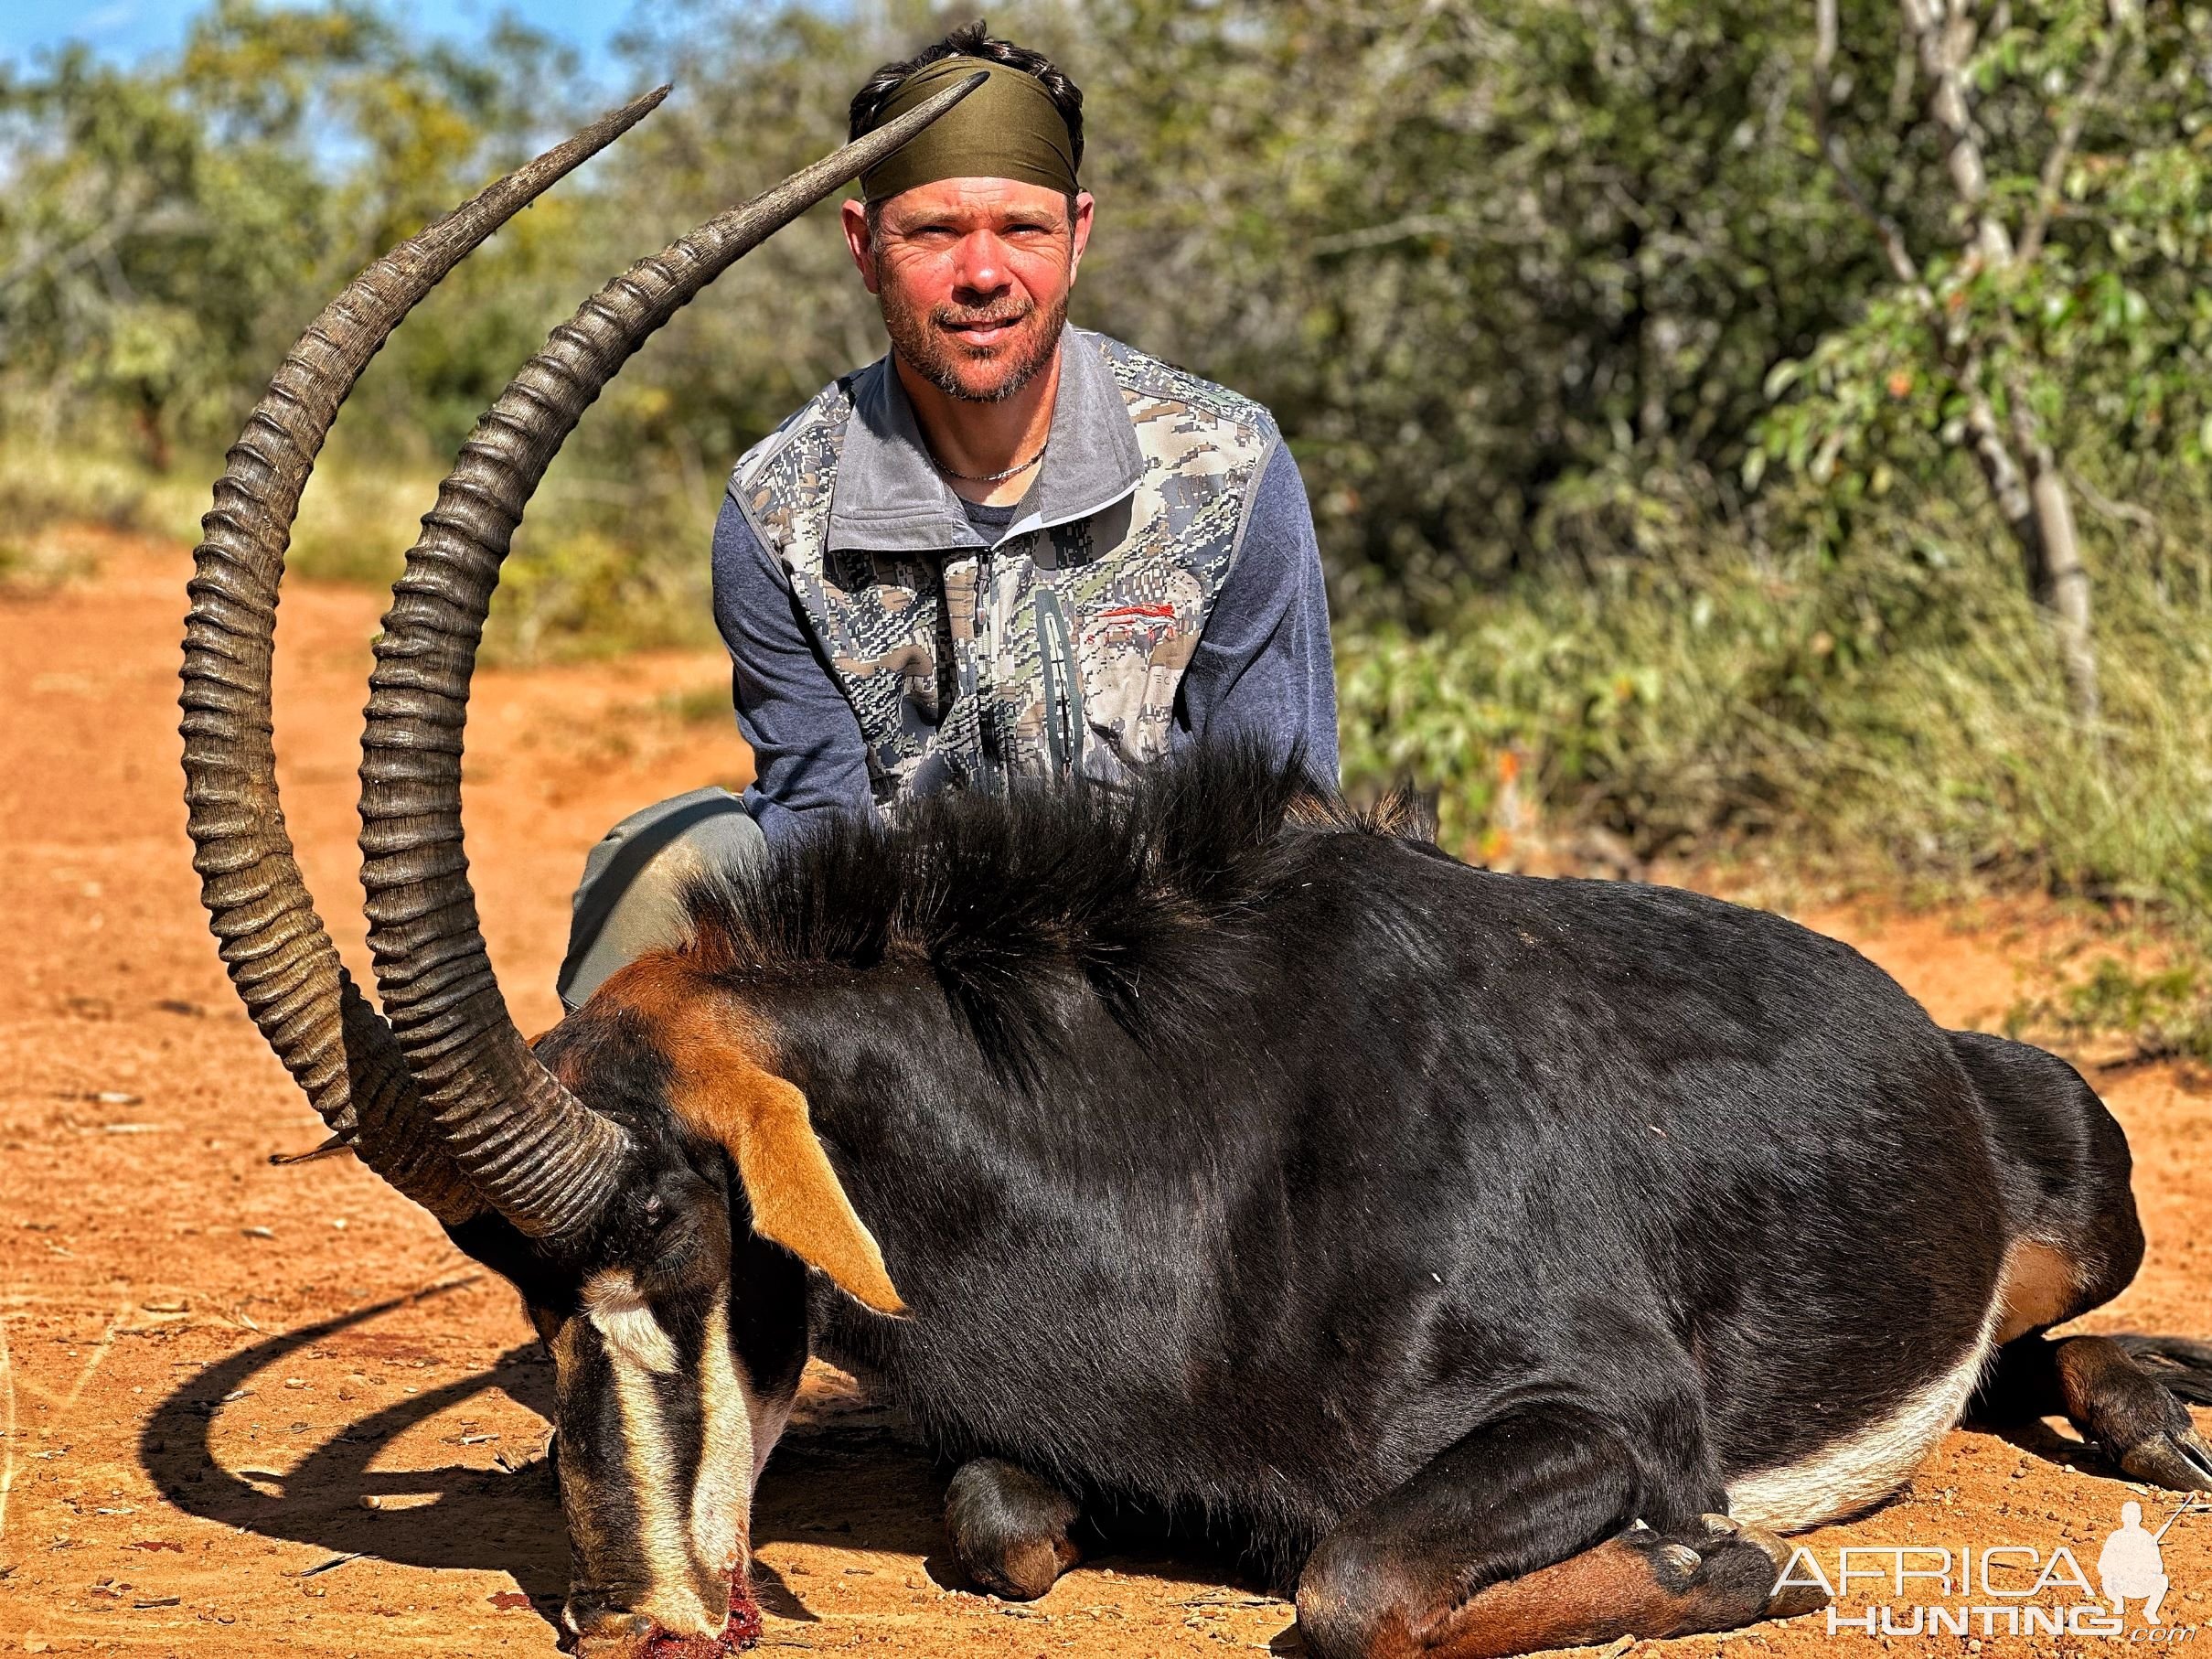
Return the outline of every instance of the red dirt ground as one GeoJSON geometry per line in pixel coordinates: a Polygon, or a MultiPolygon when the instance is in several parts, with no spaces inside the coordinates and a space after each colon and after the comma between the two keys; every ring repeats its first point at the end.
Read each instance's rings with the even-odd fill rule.
{"type": "MultiPolygon", "coordinates": [[[[550,1378],[510,1293],[455,1253],[431,1221],[347,1160],[272,1169],[265,1155],[313,1145],[319,1127],[245,1020],[219,969],[190,873],[176,759],[175,676],[187,554],[177,545],[84,533],[97,574],[43,595],[0,600],[10,708],[0,748],[0,1652],[376,1655],[553,1652],[566,1550],[541,1449],[550,1378]]],[[[1288,1605],[1191,1563],[1117,1557],[1084,1566],[1029,1609],[964,1592],[941,1556],[936,1480],[893,1418],[819,1365],[764,1484],[755,1523],[767,1647],[1031,1657],[1299,1652],[1288,1605]]],[[[468,824],[487,935],[524,1029],[550,1023],[569,889],[590,841],[640,802],[744,771],[744,751],[721,724],[685,725],[657,700],[721,682],[719,658],[682,655],[481,677],[469,756],[468,824]]],[[[307,585],[287,594],[280,638],[279,730],[286,801],[309,878],[358,974],[353,766],[375,596],[307,585]]],[[[1901,1499],[1865,1521],[1808,1539],[1828,1566],[1840,1545],[2069,1546],[2089,1570],[2131,1489],[2088,1453],[2068,1468],[1985,1432],[1956,1431],[1901,1499]]],[[[2090,1324],[2212,1334],[2211,1099],[2166,1067],[2100,1076],[2135,1147],[2151,1261],[2136,1286],[2090,1324]]],[[[1891,969],[1949,1023],[1993,1022],[2066,925],[2030,906],[1901,920],[1854,911],[1818,917],[1891,969]]],[[[1812,1619],[1649,1648],[1683,1656],[1844,1654],[1874,1643],[1812,1619]]],[[[2198,1624],[2212,1595],[2212,1515],[2187,1515],[2166,1539],[2170,1622],[2198,1624]]],[[[2095,1653],[2108,1641],[1899,1638],[1900,1650],[2095,1653]]],[[[2143,1498],[2153,1526],[2175,1507],[2156,1493],[2143,1498]]]]}

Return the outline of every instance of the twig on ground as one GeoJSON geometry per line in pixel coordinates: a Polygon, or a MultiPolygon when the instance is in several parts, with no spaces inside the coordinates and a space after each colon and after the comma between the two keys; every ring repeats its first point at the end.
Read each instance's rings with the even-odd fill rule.
{"type": "Polygon", "coordinates": [[[0,1443],[0,1536],[5,1535],[8,1495],[15,1477],[15,1459],[14,1447],[16,1424],[16,1397],[15,1385],[15,1368],[6,1340],[6,1320],[0,1317],[0,1375],[5,1381],[5,1441],[0,1443]]]}

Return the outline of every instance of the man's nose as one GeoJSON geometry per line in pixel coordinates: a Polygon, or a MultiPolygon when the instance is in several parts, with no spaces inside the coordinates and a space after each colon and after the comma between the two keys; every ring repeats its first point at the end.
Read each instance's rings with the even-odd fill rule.
{"type": "Polygon", "coordinates": [[[981,230],[968,234],[959,244],[954,275],[956,284],[961,288],[988,295],[1004,289],[1010,282],[1006,246],[994,231],[981,230]]]}

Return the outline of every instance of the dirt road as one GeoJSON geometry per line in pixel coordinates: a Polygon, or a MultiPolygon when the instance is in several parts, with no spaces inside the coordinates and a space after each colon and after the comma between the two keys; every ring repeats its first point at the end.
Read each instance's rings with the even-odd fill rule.
{"type": "MultiPolygon", "coordinates": [[[[0,655],[10,695],[0,744],[0,1652],[336,1655],[551,1654],[567,1561],[542,1444],[550,1382],[511,1295],[453,1250],[431,1221],[347,1160],[271,1169],[265,1155],[313,1145],[319,1127],[246,1021],[222,977],[195,896],[176,766],[175,676],[187,553],[169,544],[88,536],[98,574],[43,596],[0,599],[0,655]]],[[[1032,1609],[963,1592],[940,1551],[935,1478],[892,1418],[820,1367],[764,1483],[754,1528],[770,1646],[900,1654],[1133,1655],[1298,1649],[1288,1605],[1193,1564],[1114,1557],[1078,1569],[1032,1609]]],[[[468,765],[470,842],[490,946],[524,1029],[550,1023],[567,894],[586,846],[643,800],[742,772],[743,751],[720,723],[685,725],[659,700],[721,682],[719,658],[681,656],[481,677],[468,765]]],[[[312,885],[358,975],[353,767],[375,596],[305,586],[287,594],[280,632],[279,732],[286,803],[312,885]]],[[[1838,1546],[2069,1548],[2089,1573],[2131,1490],[2086,1452],[2068,1469],[1984,1432],[1958,1431],[1901,1500],[1865,1522],[1806,1540],[1832,1573],[1838,1546]]],[[[2163,1068],[2100,1078],[2133,1139],[2152,1261],[2136,1287],[2093,1325],[2212,1333],[2212,1101],[2163,1068]]],[[[2030,910],[1889,924],[1857,914],[1821,918],[1884,962],[1953,1024],[1993,1020],[2058,923],[2030,910]]],[[[2190,1515],[2165,1537],[2169,1622],[2192,1626],[2212,1612],[2212,1515],[2190,1515]]],[[[1872,1650],[1869,1637],[1820,1620],[1664,1645],[1672,1655],[1872,1650]]],[[[2109,1640],[1986,1635],[1897,1638],[1907,1650],[2095,1653],[2109,1640]]],[[[1843,1611],[1890,1599],[1907,1619],[1927,1594],[1892,1595],[1860,1579],[1843,1611]]],[[[2153,1527],[2175,1507],[2155,1493],[2142,1499],[2153,1527]]]]}

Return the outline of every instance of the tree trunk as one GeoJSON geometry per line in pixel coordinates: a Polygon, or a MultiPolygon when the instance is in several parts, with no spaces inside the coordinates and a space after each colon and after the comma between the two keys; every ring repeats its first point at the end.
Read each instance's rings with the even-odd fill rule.
{"type": "Polygon", "coordinates": [[[1980,364],[1971,358],[1961,377],[1972,389],[1966,429],[1973,455],[2019,553],[2025,585],[2036,605],[2048,615],[2075,716],[2086,725],[2096,722],[2100,710],[2099,676],[2092,633],[2090,581],[2082,559],[2067,483],[2056,457],[2017,397],[2013,399],[2013,433],[2009,441],[1980,381],[1980,364]]]}
{"type": "Polygon", "coordinates": [[[2094,724],[2100,712],[2098,669],[2091,627],[2090,580],[2081,557],[2068,484],[2047,444],[2036,435],[2027,444],[2030,490],[2040,542],[2045,590],[2037,600],[2050,611],[2075,714],[2086,724],[2094,724]]]}
{"type": "Polygon", "coordinates": [[[172,456],[170,445],[163,417],[164,412],[160,400],[150,389],[142,386],[135,418],[141,443],[147,464],[155,474],[165,476],[170,471],[172,456]]]}
{"type": "Polygon", "coordinates": [[[1970,359],[1959,377],[1971,394],[1965,431],[1995,506],[2018,546],[2026,589],[2038,605],[2047,605],[2049,576],[2036,505],[2025,474],[2004,433],[1986,392],[1980,387],[1979,361],[1970,359]]]}
{"type": "MultiPolygon", "coordinates": [[[[1946,323],[1929,294],[1930,319],[1970,400],[1966,431],[1974,456],[2018,550],[2029,596],[2050,618],[2073,712],[2085,726],[2096,722],[2100,704],[2089,573],[2082,561],[2068,487],[2060,467],[2018,384],[2005,385],[2012,431],[2008,441],[1990,401],[1981,348],[1946,323]]],[[[1965,241],[1969,255],[1991,270],[2010,266],[2016,259],[2014,240],[1990,202],[1979,134],[1974,126],[1968,69],[1978,28],[1967,0],[1899,0],[1907,37],[1917,48],[1921,72],[1929,85],[1928,112],[1946,140],[1945,166],[1955,195],[1966,216],[1965,241]]],[[[1822,14],[1823,51],[1833,33],[1832,13],[1822,14]]]]}

